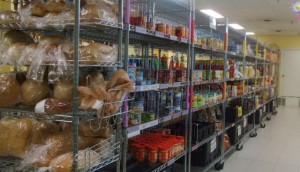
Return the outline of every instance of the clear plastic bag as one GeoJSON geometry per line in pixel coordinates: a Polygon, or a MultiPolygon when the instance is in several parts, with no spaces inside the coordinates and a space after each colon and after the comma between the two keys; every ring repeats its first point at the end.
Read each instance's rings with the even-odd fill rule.
{"type": "Polygon", "coordinates": [[[37,121],[34,126],[33,131],[32,129],[31,140],[31,144],[36,145],[40,145],[45,144],[47,138],[52,135],[58,133],[59,129],[57,124],[51,122],[45,121],[37,121]]]}
{"type": "Polygon", "coordinates": [[[32,63],[36,58],[37,48],[38,44],[36,43],[32,43],[28,45],[27,45],[22,52],[20,56],[18,61],[17,66],[21,67],[24,66],[31,65],[32,63]]]}
{"type": "Polygon", "coordinates": [[[10,65],[14,66],[19,60],[19,59],[22,54],[24,49],[25,49],[26,45],[26,43],[20,42],[19,43],[15,43],[9,46],[9,47],[5,53],[3,54],[2,61],[1,63],[6,65],[10,65]]]}
{"type": "Polygon", "coordinates": [[[17,157],[23,158],[25,156],[26,150],[30,144],[30,138],[33,126],[34,126],[34,122],[32,119],[26,118],[20,118],[22,119],[18,119],[11,128],[9,134],[7,150],[8,150],[8,155],[12,156],[17,157]]]}
{"type": "Polygon", "coordinates": [[[36,104],[35,108],[35,112],[38,113],[58,114],[66,113],[71,112],[72,112],[72,108],[73,106],[72,102],[64,100],[55,99],[51,98],[43,100],[36,104]]]}
{"type": "Polygon", "coordinates": [[[61,79],[59,82],[55,83],[53,91],[53,98],[63,100],[71,101],[73,98],[73,80],[69,80],[61,79]]]}
{"type": "Polygon", "coordinates": [[[12,11],[9,10],[5,11],[0,11],[0,23],[15,23],[19,22],[20,18],[20,16],[19,12],[15,11],[12,11]]]}
{"type": "Polygon", "coordinates": [[[7,150],[9,136],[10,134],[11,127],[14,126],[17,119],[9,116],[0,120],[0,156],[8,156],[8,148],[7,150]]]}
{"type": "Polygon", "coordinates": [[[109,5],[108,5],[102,1],[95,3],[89,3],[83,6],[83,7],[81,10],[81,17],[84,23],[85,22],[96,22],[100,20],[108,21],[117,23],[118,21],[117,15],[113,12],[109,5]]]}
{"type": "Polygon", "coordinates": [[[20,100],[21,90],[20,86],[15,77],[13,74],[0,74],[0,107],[11,107],[17,104],[20,100]]]}
{"type": "Polygon", "coordinates": [[[99,43],[90,43],[89,45],[80,48],[80,63],[83,64],[89,64],[108,63],[116,63],[117,61],[117,46],[115,45],[111,46],[99,43]]]}
{"type": "Polygon", "coordinates": [[[88,121],[82,121],[79,126],[79,131],[80,135],[87,137],[94,137],[105,138],[109,138],[112,134],[112,129],[107,120],[108,119],[94,119],[96,120],[88,121]]]}
{"type": "Polygon", "coordinates": [[[46,98],[49,94],[49,90],[50,90],[47,82],[46,81],[40,82],[35,81],[31,79],[27,79],[22,85],[21,87],[21,91],[22,103],[27,106],[34,106],[40,101],[46,98]]]}

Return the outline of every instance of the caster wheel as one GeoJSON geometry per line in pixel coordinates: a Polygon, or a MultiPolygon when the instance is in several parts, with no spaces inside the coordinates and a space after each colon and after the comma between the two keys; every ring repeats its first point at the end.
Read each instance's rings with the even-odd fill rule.
{"type": "Polygon", "coordinates": [[[257,132],[255,131],[253,132],[252,132],[248,135],[251,137],[256,137],[257,136],[257,132]]]}
{"type": "Polygon", "coordinates": [[[224,162],[222,163],[216,163],[215,166],[215,170],[219,171],[223,169],[224,167],[224,162]]]}
{"type": "Polygon", "coordinates": [[[269,120],[270,122],[271,118],[269,115],[266,119],[267,119],[268,122],[269,120]]]}
{"type": "Polygon", "coordinates": [[[236,147],[236,150],[239,151],[243,149],[243,145],[242,144],[238,144],[236,147]]]}
{"type": "Polygon", "coordinates": [[[261,128],[265,128],[267,126],[263,123],[260,124],[261,128]]]}

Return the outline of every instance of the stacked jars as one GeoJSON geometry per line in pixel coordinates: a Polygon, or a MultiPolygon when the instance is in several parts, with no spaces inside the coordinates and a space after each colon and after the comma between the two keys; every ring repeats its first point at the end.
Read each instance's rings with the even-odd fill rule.
{"type": "Polygon", "coordinates": [[[166,134],[162,131],[155,131],[157,132],[153,132],[145,134],[129,139],[129,149],[131,153],[133,159],[134,159],[139,162],[148,162],[152,164],[161,163],[165,163],[169,160],[183,152],[184,148],[184,137],[182,136],[178,136],[166,134]]]}

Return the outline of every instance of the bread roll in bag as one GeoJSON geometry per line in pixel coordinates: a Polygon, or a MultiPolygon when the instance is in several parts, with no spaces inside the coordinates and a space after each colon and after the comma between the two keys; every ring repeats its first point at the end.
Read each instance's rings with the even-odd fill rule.
{"type": "Polygon", "coordinates": [[[11,107],[18,103],[20,99],[20,91],[21,93],[20,85],[12,74],[0,74],[0,107],[11,107]]]}
{"type": "Polygon", "coordinates": [[[8,151],[7,149],[9,136],[11,128],[15,126],[15,123],[17,119],[9,116],[8,117],[4,117],[4,118],[0,120],[0,156],[8,156],[8,151]]]}
{"type": "Polygon", "coordinates": [[[21,87],[22,101],[23,104],[29,106],[33,106],[37,104],[40,101],[44,99],[48,96],[49,92],[49,87],[47,82],[45,81],[41,82],[37,82],[31,79],[27,79],[22,85],[21,87]]]}

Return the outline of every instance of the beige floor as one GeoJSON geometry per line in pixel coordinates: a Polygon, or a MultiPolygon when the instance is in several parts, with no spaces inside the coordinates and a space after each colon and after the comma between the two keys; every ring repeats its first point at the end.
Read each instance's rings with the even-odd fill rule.
{"type": "MultiPolygon", "coordinates": [[[[266,128],[257,130],[258,136],[255,138],[250,138],[244,145],[243,151],[235,152],[225,161],[224,169],[220,172],[300,172],[300,108],[287,108],[279,107],[277,116],[272,116],[272,121],[266,121],[266,128]]],[[[214,172],[214,170],[209,171],[214,172]]]]}

